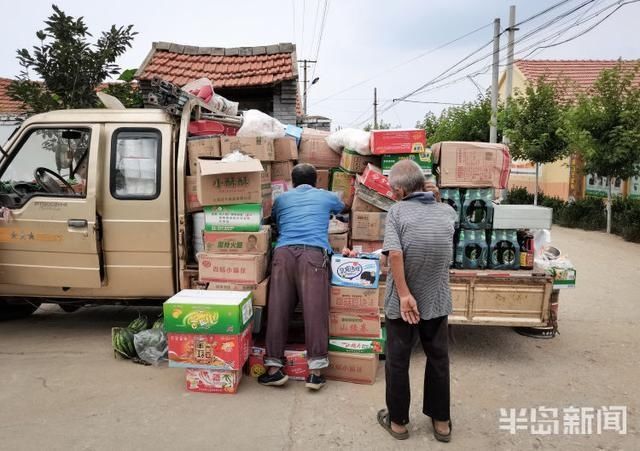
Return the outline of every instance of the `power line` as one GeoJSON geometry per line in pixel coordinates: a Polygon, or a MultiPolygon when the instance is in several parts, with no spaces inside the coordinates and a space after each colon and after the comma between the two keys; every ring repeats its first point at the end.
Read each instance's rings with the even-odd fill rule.
{"type": "Polygon", "coordinates": [[[313,52],[314,46],[316,39],[316,33],[319,14],[320,2],[316,0],[316,10],[315,14],[314,23],[312,34],[311,48],[311,52],[313,52]]]}
{"type": "Polygon", "coordinates": [[[306,4],[306,0],[303,0],[302,17],[302,23],[301,42],[301,50],[303,54],[304,52],[304,34],[305,24],[306,4]]]}
{"type": "Polygon", "coordinates": [[[292,8],[293,18],[292,22],[293,24],[293,41],[295,44],[297,40],[296,31],[296,17],[295,4],[295,0],[291,0],[292,4],[292,8]]]}
{"type": "Polygon", "coordinates": [[[377,78],[381,75],[405,65],[436,51],[440,50],[488,27],[492,25],[492,21],[445,43],[437,46],[398,64],[382,71],[371,77],[349,86],[322,99],[313,104],[318,104],[364,84],[377,78]]]}
{"type": "MultiPolygon", "coordinates": [[[[316,50],[314,60],[318,60],[318,58],[321,46],[323,36],[329,9],[330,4],[330,0],[324,0],[324,6],[318,41],[316,50]]],[[[317,63],[313,69],[312,76],[313,81],[317,67],[317,63]]]]}

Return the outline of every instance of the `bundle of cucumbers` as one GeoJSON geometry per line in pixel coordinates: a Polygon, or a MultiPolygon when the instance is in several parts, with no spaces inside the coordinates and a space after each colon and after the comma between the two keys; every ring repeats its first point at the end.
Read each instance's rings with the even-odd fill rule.
{"type": "MultiPolygon", "coordinates": [[[[127,359],[137,359],[138,356],[135,349],[134,342],[134,335],[144,330],[149,329],[149,321],[146,316],[140,315],[139,317],[130,322],[127,327],[112,327],[112,345],[115,354],[127,359]]],[[[163,318],[159,317],[153,324],[152,329],[163,329],[163,318]]]]}

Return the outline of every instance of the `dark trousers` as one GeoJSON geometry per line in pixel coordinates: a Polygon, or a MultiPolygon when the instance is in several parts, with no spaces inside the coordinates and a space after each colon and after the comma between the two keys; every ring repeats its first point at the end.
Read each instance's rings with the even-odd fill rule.
{"type": "Polygon", "coordinates": [[[328,366],[329,291],[329,267],[327,254],[320,249],[301,246],[285,246],[276,249],[273,257],[268,306],[268,315],[266,337],[266,348],[265,365],[270,366],[284,366],[284,350],[288,334],[289,319],[299,300],[303,305],[305,336],[305,342],[310,369],[320,369],[328,366]]]}
{"type": "Polygon", "coordinates": [[[387,338],[385,371],[386,381],[386,402],[391,421],[402,426],[409,422],[410,395],[410,387],[409,368],[411,353],[416,334],[418,333],[425,353],[427,357],[424,380],[423,413],[438,421],[445,421],[450,419],[450,378],[448,348],[448,318],[444,316],[429,320],[422,320],[416,325],[412,325],[401,319],[386,319],[387,338]]]}

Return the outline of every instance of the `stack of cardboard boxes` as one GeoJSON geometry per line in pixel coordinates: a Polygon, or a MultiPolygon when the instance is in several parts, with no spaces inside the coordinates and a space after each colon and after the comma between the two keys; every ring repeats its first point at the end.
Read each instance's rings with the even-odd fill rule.
{"type": "Polygon", "coordinates": [[[236,393],[242,374],[242,369],[248,358],[251,342],[252,320],[253,316],[250,292],[227,292],[196,290],[183,290],[164,303],[163,308],[165,329],[167,336],[170,367],[185,368],[186,388],[190,391],[213,393],[236,393]]]}

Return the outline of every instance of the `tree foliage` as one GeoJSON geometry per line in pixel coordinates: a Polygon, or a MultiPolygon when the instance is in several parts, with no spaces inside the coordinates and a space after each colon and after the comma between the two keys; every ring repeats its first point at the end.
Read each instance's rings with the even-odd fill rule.
{"type": "Polygon", "coordinates": [[[110,30],[102,33],[95,43],[88,42],[92,37],[82,17],[75,18],[66,14],[56,5],[52,5],[53,13],[45,22],[46,27],[35,34],[41,45],[34,46],[32,51],[23,48],[17,51],[19,63],[23,69],[18,79],[9,86],[8,93],[13,99],[22,101],[31,112],[36,113],[57,109],[76,108],[91,108],[97,105],[96,87],[106,79],[121,72],[115,60],[131,46],[132,40],[137,33],[133,31],[133,25],[117,27],[113,24],[110,30]],[[30,77],[33,72],[41,81],[34,81],[30,77]]]}
{"type": "Polygon", "coordinates": [[[511,155],[515,158],[526,160],[539,164],[552,163],[567,156],[570,151],[569,142],[563,129],[566,107],[560,101],[561,96],[560,87],[547,81],[542,77],[534,84],[528,85],[523,93],[519,92],[509,100],[507,107],[500,113],[500,124],[504,134],[508,137],[511,155]]]}
{"type": "Polygon", "coordinates": [[[141,91],[138,89],[137,85],[133,84],[133,79],[136,69],[127,69],[118,77],[119,83],[110,83],[104,90],[105,93],[113,96],[119,99],[126,108],[143,108],[143,99],[141,91]]]}
{"type": "Polygon", "coordinates": [[[586,173],[594,173],[612,179],[617,178],[626,179],[640,174],[640,89],[634,82],[640,68],[626,69],[620,64],[614,68],[602,71],[591,92],[580,96],[576,105],[567,117],[567,129],[574,148],[584,156],[586,173]]]}
{"type": "MultiPolygon", "coordinates": [[[[382,130],[386,130],[394,128],[399,128],[399,126],[392,126],[392,124],[381,119],[378,124],[378,125],[377,129],[382,130]]],[[[370,131],[374,129],[373,124],[369,123],[364,127],[364,131],[370,131]]]]}
{"type": "Polygon", "coordinates": [[[427,135],[427,140],[429,144],[442,141],[475,141],[488,142],[490,134],[491,104],[491,98],[489,94],[479,95],[475,101],[467,102],[459,106],[453,106],[446,109],[437,117],[431,112],[428,112],[423,120],[415,124],[419,128],[425,128],[427,135]]]}

